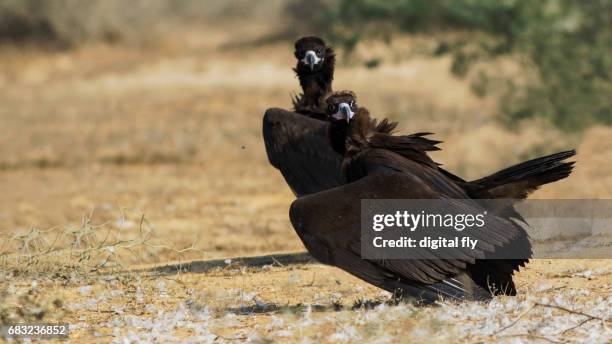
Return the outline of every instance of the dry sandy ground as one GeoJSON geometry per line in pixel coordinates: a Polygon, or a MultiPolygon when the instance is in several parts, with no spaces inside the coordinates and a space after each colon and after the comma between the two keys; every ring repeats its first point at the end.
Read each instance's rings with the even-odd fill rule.
{"type": "Polygon", "coordinates": [[[143,341],[230,342],[235,340],[253,342],[426,342],[442,343],[453,342],[479,343],[498,342],[566,342],[607,343],[610,338],[610,270],[612,266],[609,260],[537,260],[519,274],[517,281],[521,295],[516,297],[500,297],[489,303],[469,303],[457,304],[441,301],[437,307],[416,307],[404,304],[391,305],[379,302],[389,300],[389,295],[334,268],[314,264],[285,267],[269,266],[248,269],[230,266],[203,274],[185,274],[159,277],[140,274],[119,274],[96,276],[73,273],[38,279],[11,278],[3,284],[7,287],[2,312],[30,321],[39,317],[51,322],[62,321],[72,323],[70,341],[143,341]]]}
{"type": "MultiPolygon", "coordinates": [[[[520,297],[500,298],[489,304],[465,303],[423,308],[383,305],[351,309],[357,300],[384,301],[390,296],[336,269],[319,265],[275,266],[245,269],[233,265],[207,273],[158,276],[124,272],[131,267],[179,261],[304,250],[288,222],[287,211],[293,197],[279,173],[268,165],[260,132],[261,116],[268,106],[288,107],[290,93],[299,87],[290,69],[293,60],[290,41],[257,46],[246,44],[262,33],[250,27],[196,29],[158,47],[88,46],[75,51],[50,53],[6,49],[0,56],[0,215],[0,320],[5,321],[65,321],[73,324],[70,341],[173,341],[179,339],[196,342],[492,342],[607,342],[610,338],[612,263],[608,260],[537,260],[517,275],[520,297]],[[240,38],[244,45],[228,45],[240,38]]],[[[542,189],[535,198],[612,198],[612,128],[593,128],[582,135],[569,136],[541,123],[531,123],[516,132],[501,128],[492,117],[495,100],[475,98],[467,83],[448,76],[448,60],[403,55],[416,41],[404,38],[375,51],[388,59],[377,69],[364,69],[356,61],[338,67],[336,89],[352,88],[372,113],[401,121],[401,131],[432,131],[445,142],[436,159],[468,179],[532,156],[578,146],[578,166],[571,178],[542,189]]]]}

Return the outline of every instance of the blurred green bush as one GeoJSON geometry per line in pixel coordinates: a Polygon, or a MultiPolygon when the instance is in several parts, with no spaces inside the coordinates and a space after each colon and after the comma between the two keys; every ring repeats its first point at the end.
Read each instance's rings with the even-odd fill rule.
{"type": "Polygon", "coordinates": [[[452,72],[459,77],[467,76],[477,63],[498,57],[511,55],[520,61],[523,71],[518,78],[505,78],[501,83],[484,70],[477,71],[473,88],[479,96],[494,92],[501,94],[500,116],[510,125],[522,119],[537,117],[548,119],[561,128],[569,131],[578,130],[595,123],[612,124],[612,0],[500,0],[496,1],[482,0],[297,0],[286,8],[289,14],[316,33],[324,34],[349,52],[365,37],[386,39],[399,30],[404,32],[430,34],[438,39],[438,48],[431,52],[436,55],[450,54],[453,58],[452,72]],[[309,12],[299,11],[308,6],[309,12]]]}

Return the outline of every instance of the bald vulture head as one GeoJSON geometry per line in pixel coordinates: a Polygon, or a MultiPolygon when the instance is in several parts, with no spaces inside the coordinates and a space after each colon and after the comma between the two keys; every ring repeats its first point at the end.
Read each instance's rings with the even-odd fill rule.
{"type": "Polygon", "coordinates": [[[326,98],[326,114],[331,121],[338,122],[340,121],[348,123],[353,119],[358,110],[357,98],[354,92],[345,90],[334,92],[326,98]]]}
{"type": "Polygon", "coordinates": [[[326,54],[328,54],[329,50],[322,38],[314,36],[307,36],[299,39],[295,42],[295,50],[294,54],[298,62],[298,68],[306,71],[315,72],[319,71],[327,58],[326,54]]]}

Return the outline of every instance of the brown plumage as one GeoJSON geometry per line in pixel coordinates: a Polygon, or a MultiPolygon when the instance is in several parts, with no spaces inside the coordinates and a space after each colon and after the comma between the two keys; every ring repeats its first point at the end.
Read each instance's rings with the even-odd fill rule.
{"type": "Polygon", "coordinates": [[[428,155],[428,151],[436,150],[437,141],[427,139],[425,133],[399,136],[376,131],[377,122],[371,119],[366,109],[358,108],[356,112],[344,102],[341,113],[328,110],[328,115],[336,114],[333,133],[344,136],[344,159],[342,165],[343,175],[348,184],[297,199],[291,206],[290,215],[293,226],[306,247],[316,259],[324,263],[334,265],[368,282],[402,297],[419,299],[425,302],[433,302],[440,296],[456,299],[488,299],[492,293],[514,295],[516,291],[512,278],[513,272],[526,263],[531,255],[531,247],[526,231],[511,219],[521,219],[509,204],[507,210],[495,210],[487,225],[487,231],[473,233],[485,247],[469,252],[455,251],[457,259],[440,259],[434,251],[423,249],[418,252],[423,260],[366,260],[360,258],[360,199],[449,199],[459,199],[474,211],[482,209],[476,198],[492,198],[516,195],[525,196],[540,185],[564,178],[571,172],[572,164],[561,162],[576,153],[569,151],[525,162],[473,182],[467,182],[441,169],[428,155]],[[487,259],[509,253],[526,259],[487,259]],[[350,121],[343,120],[341,114],[350,121]]]}
{"type": "MultiPolygon", "coordinates": [[[[342,154],[335,152],[330,144],[329,137],[339,137],[340,133],[330,134],[330,130],[334,130],[329,123],[330,118],[326,116],[324,121],[281,109],[273,108],[266,111],[263,120],[263,134],[266,150],[270,163],[281,172],[287,183],[297,197],[314,193],[341,185],[343,181],[341,170],[342,154]]],[[[395,128],[397,124],[385,120],[378,124],[377,131],[389,133],[395,128]]],[[[351,93],[344,95],[351,98],[355,107],[357,107],[356,97],[351,93]]]]}
{"type": "Polygon", "coordinates": [[[357,106],[356,95],[350,91],[338,91],[331,94],[327,99],[327,116],[331,120],[330,141],[334,150],[346,157],[346,150],[349,145],[354,149],[366,146],[388,150],[409,159],[435,169],[449,179],[456,183],[466,191],[471,198],[486,199],[525,199],[529,194],[545,184],[565,178],[571,173],[574,162],[563,162],[576,154],[575,150],[565,151],[529,160],[502,170],[488,176],[469,182],[447,171],[429,157],[427,152],[440,150],[437,146],[441,141],[432,140],[425,137],[433,133],[424,132],[407,135],[393,135],[397,124],[384,119],[380,122],[370,117],[369,111],[365,108],[357,106]],[[349,122],[338,118],[338,110],[341,103],[350,104],[354,101],[354,106],[350,106],[353,112],[359,113],[351,127],[352,133],[348,134],[349,122]]]}
{"type": "Polygon", "coordinates": [[[341,173],[342,156],[333,150],[328,141],[328,134],[330,123],[278,108],[267,109],[263,119],[263,136],[267,154],[270,164],[278,169],[293,192],[297,197],[322,191],[342,184],[343,180],[341,173]]]}
{"type": "MultiPolygon", "coordinates": [[[[326,114],[326,119],[331,122],[329,130],[329,141],[333,149],[343,157],[345,154],[345,144],[348,127],[348,121],[345,120],[345,116],[361,111],[368,111],[358,106],[357,98],[354,92],[345,90],[334,92],[327,97],[325,102],[326,104],[325,110],[326,114]],[[345,104],[345,106],[341,108],[341,104],[345,104]]],[[[373,132],[377,132],[387,134],[392,134],[398,124],[397,122],[391,122],[384,118],[382,121],[378,122],[375,120],[371,123],[373,132]]]]}
{"type": "Polygon", "coordinates": [[[302,89],[302,93],[292,99],[294,110],[299,113],[312,117],[320,119],[325,119],[325,108],[324,103],[325,99],[332,91],[332,85],[335,63],[335,54],[332,48],[328,46],[321,38],[314,36],[308,36],[301,38],[295,42],[295,50],[294,54],[297,60],[296,66],[294,70],[299,80],[302,89]]]}

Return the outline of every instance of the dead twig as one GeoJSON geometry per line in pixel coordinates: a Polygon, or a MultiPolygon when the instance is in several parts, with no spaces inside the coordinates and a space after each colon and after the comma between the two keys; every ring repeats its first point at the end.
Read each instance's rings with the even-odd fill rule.
{"type": "Polygon", "coordinates": [[[539,306],[543,307],[556,309],[564,311],[569,313],[587,317],[582,321],[578,323],[578,324],[567,329],[557,335],[563,335],[589,322],[594,320],[598,320],[604,322],[610,321],[609,320],[579,311],[572,310],[563,306],[547,304],[539,303],[535,303],[534,307],[535,306],[539,306]]]}
{"type": "Polygon", "coordinates": [[[568,308],[562,306],[556,305],[539,303],[535,303],[534,306],[539,306],[548,308],[552,308],[564,311],[570,313],[578,315],[585,316],[592,320],[593,320],[610,321],[603,318],[591,315],[583,312],[572,310],[568,308]]]}
{"type": "Polygon", "coordinates": [[[497,335],[502,332],[508,329],[517,324],[520,320],[522,318],[530,312],[535,306],[535,305],[529,308],[518,316],[513,322],[494,333],[494,335],[497,335]]]}
{"type": "Polygon", "coordinates": [[[284,267],[285,265],[280,262],[272,256],[271,258],[273,262],[277,264],[280,267],[284,267]]]}
{"type": "MultiPolygon", "coordinates": [[[[495,336],[506,330],[514,326],[526,315],[536,307],[541,307],[557,309],[563,311],[573,314],[588,317],[576,325],[567,329],[557,335],[562,335],[581,326],[590,321],[597,320],[603,321],[607,321],[606,319],[582,312],[573,310],[562,306],[549,304],[539,303],[534,303],[533,306],[528,309],[519,315],[513,322],[494,333],[495,336]]],[[[516,335],[508,335],[502,337],[523,336],[527,336],[531,338],[545,340],[550,342],[557,343],[557,342],[549,338],[536,336],[531,334],[518,334],[516,335]]]]}
{"type": "Polygon", "coordinates": [[[564,342],[557,341],[543,336],[542,336],[531,334],[517,334],[513,335],[509,335],[501,336],[503,338],[519,337],[523,337],[531,339],[537,339],[546,341],[551,343],[560,344],[564,342]]]}
{"type": "Polygon", "coordinates": [[[587,318],[576,325],[565,330],[558,335],[563,335],[581,326],[590,321],[595,320],[597,319],[595,318],[587,318]]]}
{"type": "Polygon", "coordinates": [[[244,340],[248,338],[245,336],[236,337],[232,338],[223,336],[213,332],[209,332],[218,337],[213,340],[215,341],[219,338],[223,339],[224,340],[228,340],[232,341],[237,340],[244,340]]]}

